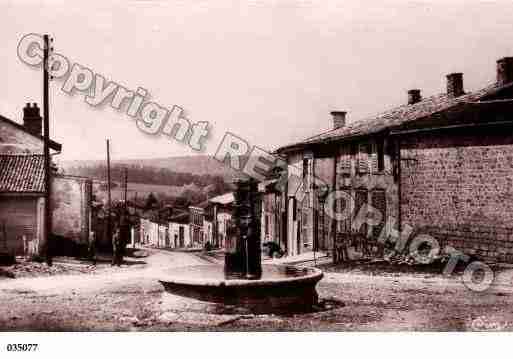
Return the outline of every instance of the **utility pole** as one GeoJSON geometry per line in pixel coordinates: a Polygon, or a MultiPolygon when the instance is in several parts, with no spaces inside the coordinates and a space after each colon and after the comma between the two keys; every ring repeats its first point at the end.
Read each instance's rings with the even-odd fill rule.
{"type": "Polygon", "coordinates": [[[49,82],[48,63],[50,47],[49,46],[49,37],[46,33],[43,38],[44,39],[43,62],[43,101],[44,133],[44,167],[45,199],[45,212],[44,239],[43,250],[47,265],[52,266],[52,261],[51,228],[52,228],[51,199],[51,164],[49,144],[50,139],[49,136],[49,82]]]}
{"type": "Polygon", "coordinates": [[[125,166],[124,171],[124,194],[125,210],[127,210],[128,191],[127,186],[127,177],[128,177],[127,173],[127,169],[125,166]]]}
{"type": "Polygon", "coordinates": [[[107,229],[108,237],[109,241],[112,241],[112,234],[111,213],[111,189],[110,156],[110,143],[109,139],[106,140],[107,150],[107,184],[108,200],[107,207],[108,205],[107,218],[107,229]]]}
{"type": "MultiPolygon", "coordinates": [[[[138,217],[139,223],[139,242],[142,243],[141,237],[140,233],[141,233],[140,219],[140,215],[138,211],[137,197],[138,195],[137,190],[134,195],[134,212],[137,219],[138,217]]],[[[135,237],[134,239],[134,249],[135,247],[135,237]]],[[[135,232],[135,229],[134,230],[135,232]]]]}

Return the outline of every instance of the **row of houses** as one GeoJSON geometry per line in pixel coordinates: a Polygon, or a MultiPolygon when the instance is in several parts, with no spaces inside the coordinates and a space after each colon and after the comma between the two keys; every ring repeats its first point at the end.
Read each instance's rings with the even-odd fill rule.
{"type": "MultiPolygon", "coordinates": [[[[507,56],[496,62],[496,80],[484,88],[470,92],[465,91],[462,72],[446,75],[446,92],[424,98],[420,89],[407,90],[404,104],[365,119],[348,121],[346,111],[332,111],[332,129],[301,141],[278,148],[274,153],[286,163],[283,169],[289,180],[279,184],[277,180],[271,179],[260,184],[262,242],[276,242],[289,256],[317,250],[331,252],[336,258],[340,248],[348,244],[363,243],[370,253],[378,255],[383,249],[378,239],[381,233],[427,234],[436,239],[441,247],[450,246],[483,259],[513,263],[513,59],[507,56]],[[368,215],[372,210],[380,213],[379,223],[355,225],[357,214],[368,215]],[[352,214],[340,220],[327,214],[326,206],[332,206],[328,209],[336,213],[347,211],[352,214]],[[326,202],[326,193],[344,193],[334,203],[326,202]]],[[[44,230],[44,177],[42,121],[37,104],[27,104],[23,111],[23,125],[0,116],[0,250],[16,253],[37,252],[44,230]]],[[[207,206],[193,207],[182,213],[169,213],[167,217],[142,217],[137,234],[141,243],[161,247],[179,248],[202,247],[209,242],[213,247],[226,248],[230,242],[232,223],[233,193],[211,198],[207,206]]],[[[88,246],[88,235],[92,228],[92,185],[89,179],[60,175],[54,172],[52,179],[52,233],[63,240],[56,248],[76,252],[88,246]]],[[[62,146],[51,140],[50,147],[54,155],[60,153],[62,146]]]]}
{"type": "MultiPolygon", "coordinates": [[[[496,66],[496,81],[477,91],[465,92],[462,73],[451,73],[446,76],[446,92],[424,98],[420,89],[407,90],[404,104],[363,120],[348,121],[346,111],[331,111],[331,129],[298,142],[278,148],[274,153],[286,163],[283,169],[288,180],[278,187],[273,180],[261,183],[262,201],[262,241],[273,241],[280,245],[289,256],[317,250],[332,253],[336,260],[340,255],[340,249],[345,246],[362,246],[372,255],[382,255],[384,249],[379,235],[411,238],[418,234],[426,234],[435,239],[441,248],[451,247],[488,261],[513,262],[513,57],[498,59],[496,66]],[[369,217],[379,211],[379,223],[356,225],[356,216],[369,217]],[[334,201],[326,201],[326,194],[337,193],[334,201]],[[351,213],[338,220],[336,213],[351,213]]],[[[215,205],[214,236],[221,246],[225,244],[234,195],[227,194],[210,200],[215,205]]]]}
{"type": "Polygon", "coordinates": [[[208,219],[204,208],[190,206],[187,211],[179,210],[171,208],[167,208],[168,212],[163,215],[154,215],[144,214],[140,216],[140,226],[136,232],[137,236],[135,242],[158,248],[204,248],[208,243],[214,247],[213,236],[213,226],[212,221],[208,219]]]}
{"type": "MultiPolygon", "coordinates": [[[[0,116],[0,254],[31,256],[41,254],[43,239],[45,235],[45,184],[42,128],[43,124],[40,109],[35,103],[27,103],[23,110],[22,123],[0,116]]],[[[89,245],[90,233],[95,233],[97,250],[110,251],[112,246],[108,230],[107,212],[104,205],[94,201],[92,179],[66,175],[59,173],[53,164],[51,179],[52,193],[50,207],[51,214],[52,254],[57,255],[86,255],[89,245]]],[[[213,224],[207,217],[203,208],[191,207],[186,211],[178,211],[168,207],[161,209],[143,209],[127,202],[131,225],[131,242],[159,247],[176,248],[198,248],[213,242],[213,224]]],[[[63,145],[50,140],[51,158],[61,153],[63,145]]]]}
{"type": "Polygon", "coordinates": [[[332,129],[302,141],[281,147],[275,153],[286,161],[289,178],[296,178],[304,184],[302,193],[298,194],[297,185],[289,180],[284,191],[267,193],[263,213],[266,222],[273,221],[272,230],[265,230],[267,235],[278,239],[290,256],[318,249],[336,253],[339,242],[354,243],[353,238],[363,239],[374,254],[381,251],[378,239],[380,233],[427,234],[435,238],[441,247],[449,246],[486,260],[513,262],[513,58],[507,57],[496,61],[496,81],[477,91],[468,92],[464,89],[462,73],[452,73],[446,76],[446,92],[424,98],[420,89],[410,89],[405,97],[405,104],[368,118],[349,122],[345,111],[332,111],[332,129]],[[348,195],[337,200],[333,209],[337,214],[347,208],[352,215],[340,220],[326,216],[323,200],[324,191],[319,191],[318,180],[327,186],[328,192],[341,191],[348,195]],[[354,226],[355,216],[361,212],[365,213],[376,208],[382,215],[380,222],[372,226],[354,226]]]}
{"type": "MultiPolygon", "coordinates": [[[[42,127],[42,120],[39,107],[34,103],[27,103],[23,110],[23,125],[0,115],[0,251],[12,255],[36,255],[40,253],[43,237],[45,233],[45,186],[42,127]]],[[[92,201],[92,183],[89,179],[58,174],[55,166],[52,170],[51,183],[52,193],[50,206],[52,221],[53,246],[52,250],[54,254],[78,254],[87,250],[89,234],[91,229],[92,201]]],[[[51,140],[49,144],[53,156],[62,152],[62,145],[51,140]]]]}

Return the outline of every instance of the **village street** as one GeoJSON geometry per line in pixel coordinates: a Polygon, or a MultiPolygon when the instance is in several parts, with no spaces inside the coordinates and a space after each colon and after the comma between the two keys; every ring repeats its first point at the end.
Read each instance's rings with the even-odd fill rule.
{"type": "Polygon", "coordinates": [[[0,303],[10,303],[0,311],[0,330],[93,330],[97,331],[112,330],[303,330],[496,330],[513,329],[513,291],[510,280],[510,271],[502,272],[502,284],[482,293],[473,292],[464,287],[459,278],[446,279],[438,275],[421,273],[366,272],[354,270],[328,270],[317,288],[322,301],[328,299],[328,307],[318,312],[285,316],[269,315],[246,315],[230,313],[205,314],[193,309],[188,312],[166,314],[166,294],[157,280],[162,273],[175,267],[204,264],[208,262],[191,253],[150,250],[150,255],[143,260],[118,268],[104,267],[93,274],[67,275],[12,279],[0,279],[0,303]]]}

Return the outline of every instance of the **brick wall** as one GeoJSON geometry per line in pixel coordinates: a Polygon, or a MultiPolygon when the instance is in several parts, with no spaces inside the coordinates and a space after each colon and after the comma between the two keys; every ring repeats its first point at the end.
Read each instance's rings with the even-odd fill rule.
{"type": "Polygon", "coordinates": [[[403,226],[407,224],[421,232],[430,234],[438,240],[441,247],[451,246],[486,260],[513,262],[513,134],[503,130],[486,130],[480,129],[411,136],[402,140],[401,160],[401,205],[403,226]]]}

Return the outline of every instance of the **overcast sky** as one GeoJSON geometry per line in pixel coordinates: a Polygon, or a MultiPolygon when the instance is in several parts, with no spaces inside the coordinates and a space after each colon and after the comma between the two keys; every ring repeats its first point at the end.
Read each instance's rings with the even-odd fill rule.
{"type": "MultiPolygon", "coordinates": [[[[498,58],[513,55],[513,2],[485,3],[467,0],[426,2],[408,1],[306,1],[150,1],[82,1],[72,4],[68,1],[0,1],[3,45],[0,54],[0,63],[4,69],[0,91],[0,114],[20,122],[24,102],[42,102],[42,75],[21,62],[16,55],[17,42],[26,33],[50,33],[55,39],[55,50],[130,89],[142,87],[148,90],[153,101],[170,108],[175,104],[183,107],[192,122],[207,121],[212,124],[212,137],[207,140],[205,153],[214,153],[225,131],[236,133],[254,145],[270,149],[307,137],[330,128],[330,110],[347,110],[349,120],[360,119],[405,102],[408,88],[421,88],[424,97],[445,91],[445,74],[452,72],[464,72],[465,90],[477,89],[495,80],[495,63],[498,58]]],[[[191,149],[166,137],[144,135],[126,114],[108,108],[93,109],[83,101],[83,94],[67,95],[60,90],[62,82],[54,81],[51,90],[52,137],[63,144],[62,159],[103,159],[106,137],[113,141],[113,158],[139,158],[176,156],[194,154],[191,149]]]]}

